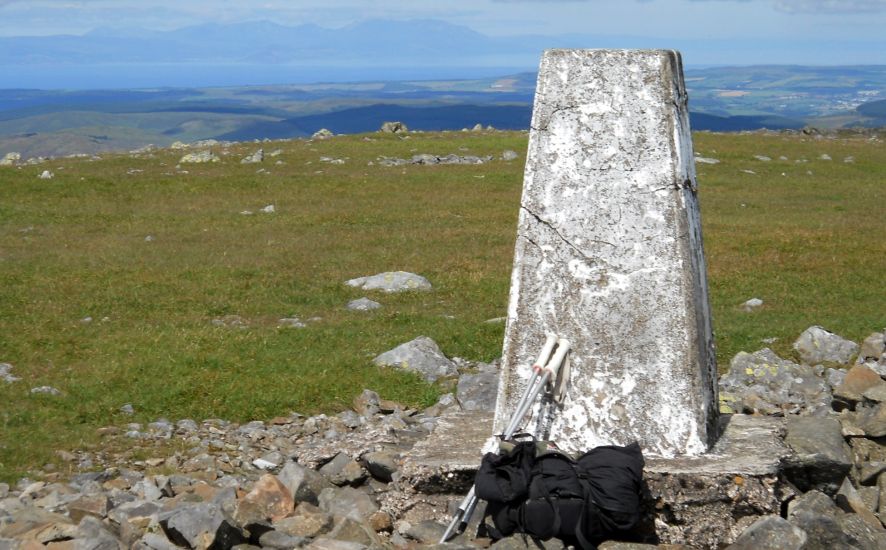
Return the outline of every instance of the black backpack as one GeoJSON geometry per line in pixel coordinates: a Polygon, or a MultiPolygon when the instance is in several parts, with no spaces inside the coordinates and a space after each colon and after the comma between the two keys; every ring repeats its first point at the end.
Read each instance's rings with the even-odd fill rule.
{"type": "Polygon", "coordinates": [[[475,479],[476,496],[487,501],[486,515],[493,523],[485,526],[491,538],[498,539],[519,531],[543,541],[554,537],[587,550],[607,539],[630,538],[631,532],[640,521],[640,511],[643,459],[639,445],[596,447],[575,460],[541,442],[526,441],[507,446],[500,454],[487,453],[484,457],[475,479]]]}

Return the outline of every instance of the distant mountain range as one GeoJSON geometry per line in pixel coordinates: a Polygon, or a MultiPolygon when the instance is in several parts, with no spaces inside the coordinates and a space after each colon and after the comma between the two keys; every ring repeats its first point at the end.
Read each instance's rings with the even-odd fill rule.
{"type": "MultiPolygon", "coordinates": [[[[491,78],[351,82],[267,86],[75,91],[0,90],[0,156],[13,150],[27,157],[128,150],[151,143],[159,146],[211,138],[237,141],[268,138],[306,137],[323,127],[339,134],[376,131],[384,121],[399,120],[416,130],[455,130],[480,124],[503,129],[528,129],[537,74],[524,72],[491,78]]],[[[832,67],[760,66],[687,70],[685,75],[690,97],[691,125],[694,130],[735,131],[762,129],[798,129],[808,125],[826,128],[863,127],[886,127],[886,66],[832,67]]]]}

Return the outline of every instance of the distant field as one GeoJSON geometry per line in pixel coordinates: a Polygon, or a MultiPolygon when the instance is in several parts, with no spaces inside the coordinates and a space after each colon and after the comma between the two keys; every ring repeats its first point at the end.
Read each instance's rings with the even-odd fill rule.
{"type": "MultiPolygon", "coordinates": [[[[505,314],[527,134],[519,132],[413,134],[407,139],[376,134],[262,144],[266,153],[278,148],[283,152],[260,166],[239,164],[258,144],[234,145],[220,163],[175,166],[183,152],[161,151],[149,159],[118,155],[99,161],[64,159],[21,169],[0,167],[0,362],[9,362],[21,382],[0,384],[0,480],[11,481],[54,461],[54,450],[97,445],[96,427],[181,418],[265,419],[295,410],[306,414],[342,410],[364,387],[413,406],[430,405],[443,390],[410,376],[371,366],[371,357],[422,334],[435,339],[447,355],[489,362],[500,355],[503,325],[483,322],[505,314]],[[346,311],[344,304],[365,294],[342,285],[349,278],[400,269],[425,275],[434,285],[433,292],[370,296],[385,306],[372,314],[346,311]],[[520,152],[520,159],[469,166],[379,166],[378,156],[406,157],[419,153],[499,156],[507,148],[520,152]],[[214,327],[212,319],[239,314],[248,329],[214,327]],[[309,322],[304,329],[277,328],[278,319],[293,316],[309,322]],[[61,396],[31,395],[29,389],[44,384],[60,389],[61,396]],[[118,411],[124,403],[132,403],[137,414],[129,418],[118,411]],[[44,169],[56,174],[52,180],[37,179],[44,169]],[[322,158],[345,159],[344,165],[327,163],[322,158]],[[276,213],[258,212],[272,203],[276,213]]],[[[886,220],[881,207],[886,181],[886,150],[881,139],[851,136],[825,140],[793,135],[695,134],[696,153],[722,162],[697,166],[719,363],[724,369],[735,352],[763,348],[763,338],[777,338],[772,348],[789,358],[791,342],[808,326],[816,323],[856,341],[886,326],[886,220]],[[761,310],[748,315],[738,305],[754,296],[765,300],[761,310]]]]}

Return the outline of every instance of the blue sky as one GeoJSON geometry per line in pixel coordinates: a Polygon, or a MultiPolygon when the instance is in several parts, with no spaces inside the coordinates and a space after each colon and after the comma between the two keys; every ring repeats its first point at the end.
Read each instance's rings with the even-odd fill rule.
{"type": "Polygon", "coordinates": [[[821,59],[830,64],[843,59],[846,64],[886,63],[886,0],[359,0],[267,0],[245,1],[221,0],[0,0],[0,36],[60,34],[81,34],[98,27],[142,27],[165,30],[207,22],[225,23],[254,20],[268,20],[287,25],[311,23],[326,27],[339,27],[370,18],[401,19],[432,18],[463,25],[492,36],[532,34],[553,35],[573,33],[601,36],[631,36],[700,41],[711,40],[733,41],[737,50],[752,41],[801,41],[815,45],[804,49],[807,58],[788,61],[815,65],[821,59]],[[872,52],[860,58],[858,42],[870,44],[872,52]],[[842,54],[844,42],[856,42],[842,54]]]}

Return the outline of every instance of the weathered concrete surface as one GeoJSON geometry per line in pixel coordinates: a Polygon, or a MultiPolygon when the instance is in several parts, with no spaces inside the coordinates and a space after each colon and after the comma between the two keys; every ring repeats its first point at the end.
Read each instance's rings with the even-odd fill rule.
{"type": "MultiPolygon", "coordinates": [[[[725,415],[720,418],[722,435],[710,452],[702,456],[671,458],[647,458],[644,473],[644,522],[641,531],[647,540],[670,544],[687,544],[694,548],[718,548],[735,541],[742,531],[761,517],[780,514],[782,505],[795,494],[782,473],[782,464],[792,453],[783,440],[785,429],[783,418],[743,415],[725,415]]],[[[435,493],[447,493],[450,505],[459,501],[470,488],[481,458],[481,449],[488,438],[492,418],[489,412],[446,414],[430,438],[416,446],[405,458],[401,486],[411,486],[422,495],[422,504],[413,513],[422,510],[426,517],[448,520],[445,514],[446,499],[435,493]]]]}
{"type": "Polygon", "coordinates": [[[525,174],[495,422],[496,432],[502,432],[529,377],[530,368],[548,332],[556,333],[572,341],[570,387],[561,411],[537,411],[528,429],[572,451],[609,443],[624,444],[637,439],[647,453],[666,456],[703,454],[716,436],[717,386],[694,166],[680,56],[674,51],[548,50],[541,61],[525,174]]]}

